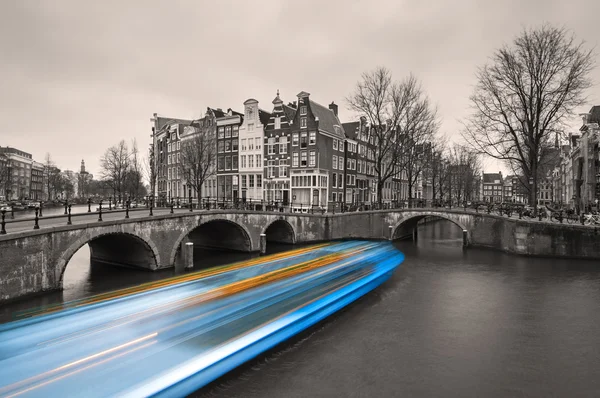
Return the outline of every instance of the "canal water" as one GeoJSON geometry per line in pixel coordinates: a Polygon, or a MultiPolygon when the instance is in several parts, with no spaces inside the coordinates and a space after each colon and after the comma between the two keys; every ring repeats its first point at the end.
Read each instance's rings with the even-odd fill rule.
{"type": "MultiPolygon", "coordinates": [[[[406,260],[387,283],[339,313],[191,395],[195,397],[438,397],[496,397],[519,396],[600,397],[600,266],[599,262],[526,258],[485,250],[470,249],[463,252],[461,230],[449,222],[439,221],[419,227],[419,242],[398,242],[397,247],[406,254],[406,260]]],[[[175,271],[147,273],[89,263],[89,254],[84,247],[72,258],[65,275],[65,291],[7,305],[0,309],[0,317],[5,321],[16,311],[57,301],[74,299],[173,275],[175,271]]],[[[203,258],[203,265],[234,262],[248,256],[229,254],[203,258]]]]}

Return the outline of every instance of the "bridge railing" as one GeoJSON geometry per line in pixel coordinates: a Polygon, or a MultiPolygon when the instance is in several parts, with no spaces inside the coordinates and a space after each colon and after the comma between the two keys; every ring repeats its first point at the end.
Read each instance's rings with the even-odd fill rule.
{"type": "Polygon", "coordinates": [[[571,214],[563,211],[551,213],[539,211],[536,215],[530,212],[525,206],[516,204],[497,204],[481,202],[471,202],[463,201],[459,207],[456,203],[426,200],[418,200],[388,201],[381,204],[368,202],[360,203],[348,203],[330,202],[326,204],[312,205],[311,203],[256,200],[230,200],[204,199],[199,202],[188,203],[182,200],[163,203],[157,208],[151,200],[140,207],[132,208],[128,206],[107,209],[100,203],[93,212],[88,202],[88,212],[71,214],[71,205],[65,207],[67,214],[43,216],[42,209],[36,209],[34,217],[15,219],[10,219],[10,213],[4,210],[0,211],[0,236],[12,232],[20,232],[32,229],[36,230],[42,227],[52,227],[93,222],[112,221],[123,218],[136,218],[185,212],[192,212],[216,210],[232,210],[248,212],[266,212],[308,214],[332,214],[376,210],[418,209],[443,210],[451,209],[468,212],[499,215],[504,217],[534,220],[541,222],[554,222],[586,225],[591,223],[584,222],[584,217],[571,214]]]}

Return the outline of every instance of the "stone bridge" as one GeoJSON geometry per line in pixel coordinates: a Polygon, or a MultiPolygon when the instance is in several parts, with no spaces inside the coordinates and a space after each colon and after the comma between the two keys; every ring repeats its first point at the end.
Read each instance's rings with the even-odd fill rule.
{"type": "Polygon", "coordinates": [[[464,246],[470,245],[493,248],[521,254],[570,256],[575,257],[600,257],[600,249],[595,249],[597,241],[588,227],[566,226],[558,232],[548,230],[533,222],[455,209],[449,210],[404,209],[400,210],[359,212],[336,214],[299,214],[264,212],[223,211],[189,212],[71,225],[58,226],[0,235],[0,301],[38,292],[61,289],[63,275],[70,258],[85,244],[89,245],[92,260],[151,270],[173,267],[183,261],[182,248],[185,243],[192,242],[197,246],[251,252],[259,250],[261,234],[265,234],[267,242],[290,243],[288,244],[346,239],[400,239],[415,236],[418,220],[432,216],[448,219],[462,229],[464,246]],[[561,232],[566,228],[581,234],[573,247],[572,236],[561,232]]]}

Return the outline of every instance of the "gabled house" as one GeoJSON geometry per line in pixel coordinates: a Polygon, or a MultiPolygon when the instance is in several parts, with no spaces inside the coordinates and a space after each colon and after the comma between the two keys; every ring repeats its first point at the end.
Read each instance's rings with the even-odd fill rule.
{"type": "Polygon", "coordinates": [[[286,206],[290,204],[291,200],[291,179],[289,171],[291,155],[291,130],[296,111],[294,104],[285,105],[279,95],[279,91],[277,91],[277,95],[273,101],[273,111],[267,124],[264,131],[264,156],[265,162],[264,166],[265,190],[264,200],[268,203],[276,202],[286,206]]]}
{"type": "Polygon", "coordinates": [[[344,142],[346,138],[343,127],[337,116],[337,105],[329,108],[310,100],[310,94],[303,91],[297,95],[298,101],[297,111],[292,124],[291,167],[291,180],[292,208],[296,211],[306,211],[312,207],[326,208],[328,203],[332,198],[328,193],[334,189],[344,188],[345,150],[344,142]],[[335,158],[338,168],[332,168],[332,163],[335,158]]]}
{"type": "Polygon", "coordinates": [[[248,99],[244,104],[244,119],[239,129],[239,138],[240,142],[239,151],[239,167],[241,190],[241,197],[242,201],[251,200],[263,200],[263,176],[264,172],[263,153],[264,131],[271,117],[271,114],[259,108],[257,99],[248,99]]]}
{"type": "Polygon", "coordinates": [[[212,109],[216,116],[217,130],[217,196],[219,201],[236,201],[240,197],[239,192],[239,128],[243,121],[243,113],[235,112],[230,107],[225,113],[220,109],[212,109]]]}

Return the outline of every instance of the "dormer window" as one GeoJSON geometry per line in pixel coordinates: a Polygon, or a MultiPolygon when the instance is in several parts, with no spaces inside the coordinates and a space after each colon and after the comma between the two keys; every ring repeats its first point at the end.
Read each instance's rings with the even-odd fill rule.
{"type": "Polygon", "coordinates": [[[300,127],[302,128],[306,128],[307,126],[307,122],[306,117],[302,117],[300,120],[300,127]]]}
{"type": "Polygon", "coordinates": [[[307,113],[307,106],[301,106],[300,109],[300,114],[302,115],[306,115],[307,113]]]}

